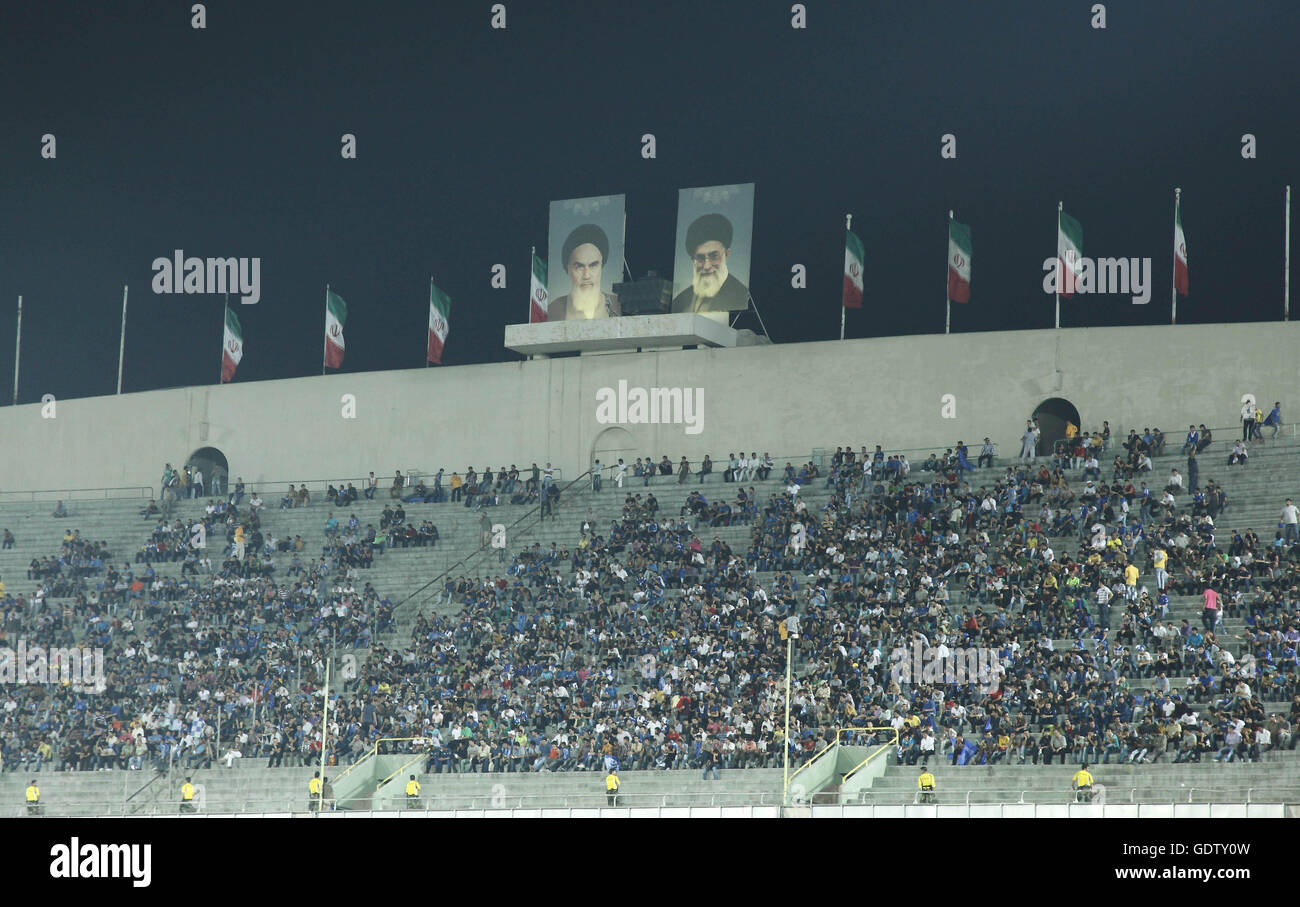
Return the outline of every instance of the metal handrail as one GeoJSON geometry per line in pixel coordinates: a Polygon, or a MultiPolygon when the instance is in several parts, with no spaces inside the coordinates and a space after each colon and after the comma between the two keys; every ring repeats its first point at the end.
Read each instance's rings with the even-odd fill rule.
{"type": "Polygon", "coordinates": [[[881,728],[881,730],[889,730],[893,732],[893,740],[879,745],[876,751],[872,753],[865,759],[842,776],[841,783],[845,783],[857,772],[873,760],[883,753],[887,753],[891,747],[898,747],[899,735],[898,729],[892,727],[886,728],[881,728]]]}
{"type": "MultiPolygon", "coordinates": [[[[0,501],[20,499],[26,496],[29,501],[36,502],[35,495],[48,495],[50,500],[57,500],[60,495],[66,500],[76,500],[75,494],[86,493],[103,494],[105,499],[111,499],[110,491],[128,491],[132,494],[121,496],[125,498],[142,497],[150,497],[157,486],[120,486],[116,487],[69,489],[44,489],[25,491],[0,491],[0,501]]],[[[340,481],[344,483],[364,483],[368,481],[369,475],[364,476],[346,476],[339,479],[268,479],[262,478],[245,481],[246,488],[265,488],[278,486],[307,484],[313,486],[327,487],[340,481]]],[[[956,446],[956,441],[908,448],[882,448],[883,456],[924,452],[934,452],[956,446]]],[[[817,450],[821,450],[827,458],[834,456],[829,447],[815,447],[810,449],[808,454],[782,455],[772,456],[774,463],[773,474],[783,470],[783,466],[778,466],[777,461],[788,461],[792,463],[806,457],[810,461],[817,450]]],[[[1120,428],[1113,432],[1111,439],[1112,447],[1122,446],[1122,441],[1127,438],[1127,429],[1120,428]]],[[[1183,443],[1166,431],[1166,451],[1180,449],[1183,443]]],[[[1241,426],[1238,422],[1236,425],[1219,427],[1209,426],[1210,431],[1216,433],[1239,431],[1241,426]]],[[[376,476],[381,488],[391,486],[392,475],[376,476]]],[[[727,468],[726,461],[718,460],[713,462],[714,472],[720,473],[727,468]]],[[[674,471],[671,476],[661,476],[656,472],[654,478],[676,478],[676,469],[680,462],[679,458],[673,463],[674,471]]],[[[553,467],[556,481],[563,481],[563,468],[553,467]]],[[[612,474],[613,464],[602,464],[604,470],[603,477],[607,477],[612,474]]],[[[1289,423],[1292,438],[1296,436],[1298,423],[1289,423]]],[[[693,470],[704,461],[695,461],[687,459],[693,470]]],[[[968,450],[975,450],[983,444],[968,444],[968,450]]],[[[230,485],[231,474],[227,470],[226,485],[230,485]]],[[[1000,448],[1000,442],[993,442],[996,453],[1000,448]]],[[[222,496],[230,495],[229,486],[222,496]]],[[[1166,452],[1165,458],[1177,455],[1166,452]]],[[[204,497],[217,497],[214,495],[205,493],[204,497]]],[[[409,478],[412,474],[408,472],[403,478],[409,478]]],[[[629,466],[628,481],[632,478],[629,466]]],[[[420,479],[426,476],[422,473],[418,473],[420,479]]],[[[93,500],[98,498],[82,498],[82,500],[93,500]]],[[[359,489],[365,491],[359,484],[359,489]]],[[[858,449],[855,454],[861,453],[858,449]]]]}
{"type": "Polygon", "coordinates": [[[406,761],[395,770],[376,784],[376,790],[381,789],[389,783],[397,776],[407,769],[411,765],[426,757],[422,755],[417,754],[406,761]]]}
{"type": "Polygon", "coordinates": [[[46,503],[59,500],[70,501],[109,500],[114,499],[127,500],[149,498],[154,490],[147,486],[117,486],[104,488],[45,489],[26,491],[0,491],[0,501],[20,501],[24,499],[30,503],[46,503]],[[37,495],[48,496],[38,500],[37,495]],[[111,494],[114,492],[124,492],[119,495],[111,494]],[[77,497],[82,494],[95,496],[77,497]]]}
{"type": "MultiPolygon", "coordinates": [[[[790,775],[789,782],[792,786],[795,777],[809,767],[829,751],[841,744],[841,737],[846,734],[871,733],[882,731],[894,733],[894,745],[896,745],[898,737],[897,730],[890,726],[871,726],[869,727],[858,727],[836,728],[835,738],[790,775]]],[[[856,771],[860,765],[851,771],[856,771]]]]}
{"type": "MultiPolygon", "coordinates": [[[[0,491],[0,501],[27,501],[33,503],[61,500],[69,501],[84,500],[139,499],[156,498],[160,484],[149,486],[118,486],[99,488],[41,489],[26,491],[0,491]],[[117,496],[111,492],[129,492],[117,496]],[[38,500],[37,495],[47,496],[38,500]],[[76,495],[91,495],[83,498],[76,495]]],[[[290,484],[323,490],[333,485],[353,483],[364,494],[364,484],[370,480],[368,476],[353,476],[331,479],[265,479],[245,480],[245,498],[250,497],[254,490],[264,490],[276,487],[282,488],[290,484]]],[[[205,482],[205,492],[200,498],[192,499],[179,497],[179,486],[174,486],[178,492],[178,504],[184,501],[219,497],[227,498],[234,492],[230,474],[225,476],[224,491],[219,495],[210,491],[210,485],[205,482]]],[[[391,482],[395,475],[376,476],[379,491],[391,488],[391,482]]],[[[432,479],[433,474],[415,473],[403,473],[404,487],[412,487],[404,482],[414,476],[417,480],[432,479]]],[[[552,467],[556,482],[563,481],[563,469],[552,467]]],[[[444,473],[444,490],[449,496],[450,488],[446,483],[451,473],[444,473]]],[[[520,470],[521,482],[525,481],[522,477],[527,470],[520,470]]],[[[375,501],[380,498],[377,490],[375,501]]]]}
{"type": "MultiPolygon", "coordinates": [[[[784,461],[794,465],[796,461],[811,462],[820,451],[825,460],[819,478],[824,478],[829,474],[830,462],[834,454],[828,447],[812,448],[808,454],[769,455],[773,462],[768,481],[773,481],[772,476],[779,476],[784,470],[784,461]]],[[[886,458],[894,455],[924,452],[938,454],[940,450],[956,448],[956,441],[914,448],[886,448],[882,445],[882,456],[886,458]]],[[[658,470],[661,461],[650,461],[655,468],[651,479],[676,480],[681,458],[671,460],[673,471],[668,474],[661,474],[658,470]]],[[[729,466],[729,460],[720,458],[711,460],[711,475],[721,475],[729,466]]],[[[687,462],[691,469],[690,476],[695,477],[699,475],[697,467],[702,466],[704,459],[694,460],[688,457],[687,462]]],[[[602,480],[616,472],[617,465],[602,464],[602,480]]],[[[633,476],[631,464],[625,464],[628,468],[625,483],[639,477],[644,480],[644,476],[633,476]]],[[[854,450],[855,463],[862,463],[860,446],[854,450]]],[[[977,448],[982,449],[982,444],[967,445],[968,452],[977,448]]],[[[919,470],[917,463],[911,463],[914,470],[919,470]]],[[[994,441],[995,456],[999,445],[994,441]]],[[[874,451],[868,451],[868,458],[874,455],[874,451]]]]}
{"type": "MultiPolygon", "coordinates": [[[[565,808],[572,809],[607,805],[605,790],[594,790],[585,793],[502,796],[498,794],[445,795],[423,796],[412,803],[393,797],[395,810],[565,808]]],[[[703,806],[780,806],[780,794],[769,790],[736,790],[719,792],[618,794],[619,805],[652,806],[661,808],[703,806]]],[[[289,812],[310,813],[314,799],[306,796],[289,798],[282,797],[260,798],[218,797],[210,810],[205,797],[194,802],[195,812],[229,812],[252,813],[289,812]]],[[[60,810],[47,801],[41,804],[47,816],[76,815],[114,816],[128,814],[122,800],[79,802],[69,810],[60,810]]],[[[135,815],[159,815],[186,814],[178,800],[150,805],[135,815]]],[[[338,806],[338,797],[325,803],[338,806]]]]}
{"type": "MultiPolygon", "coordinates": [[[[1130,788],[1130,804],[1136,804],[1136,794],[1142,791],[1144,800],[1149,803],[1154,797],[1170,803],[1185,802],[1191,804],[1197,795],[1225,795],[1229,797],[1239,796],[1237,789],[1213,787],[1154,787],[1150,788],[1130,788]]],[[[971,806],[971,796],[975,794],[988,795],[1006,794],[1015,795],[1019,804],[1027,804],[1026,795],[1071,798],[1076,792],[1035,788],[981,788],[958,789],[957,793],[964,793],[964,806],[971,806]]],[[[1277,802],[1294,802],[1300,799],[1300,786],[1276,786],[1268,789],[1277,797],[1277,802]]],[[[882,791],[863,792],[863,796],[873,795],[884,799],[896,794],[901,796],[908,793],[902,790],[886,790],[882,791]]],[[[1246,805],[1252,804],[1255,786],[1247,790],[1246,805]]]]}
{"type": "MultiPolygon", "coordinates": [[[[358,490],[364,494],[365,489],[361,483],[369,482],[369,475],[359,477],[350,476],[334,479],[312,479],[302,480],[286,479],[274,480],[268,479],[244,480],[250,495],[252,490],[284,486],[289,484],[319,486],[327,487],[333,485],[352,483],[357,485],[358,490]]],[[[418,481],[434,479],[438,471],[427,473],[418,470],[403,474],[403,488],[413,487],[418,481]]],[[[391,487],[395,475],[376,475],[377,484],[376,501],[380,496],[380,492],[391,487]]],[[[450,496],[449,480],[452,473],[444,471],[442,489],[450,496]]],[[[525,482],[524,475],[532,470],[530,466],[524,469],[519,469],[521,483],[525,482]]],[[[552,471],[556,474],[556,481],[561,480],[563,471],[558,467],[553,467],[552,471]]],[[[499,470],[493,469],[494,477],[499,470]]],[[[229,497],[229,490],[223,495],[229,497]]]]}
{"type": "MultiPolygon", "coordinates": [[[[396,738],[379,738],[362,756],[352,763],[339,775],[334,779],[336,784],[357,768],[378,755],[381,745],[385,743],[423,741],[429,739],[424,737],[398,737],[396,738]]],[[[393,754],[396,755],[409,755],[409,751],[407,754],[393,754]]]]}
{"type": "MultiPolygon", "coordinates": [[[[586,792],[505,796],[501,794],[440,794],[422,797],[413,803],[393,797],[393,808],[379,811],[500,810],[549,808],[572,809],[607,807],[607,792],[599,789],[586,792]]],[[[779,806],[781,798],[777,791],[744,789],[712,792],[642,793],[618,793],[617,806],[637,808],[694,808],[750,806],[779,806]]],[[[216,797],[210,808],[205,797],[195,803],[193,814],[223,814],[312,813],[309,797],[240,798],[236,797],[216,797]]],[[[1236,796],[1235,790],[1209,787],[1180,788],[1130,788],[1130,805],[1154,805],[1153,800],[1172,805],[1180,803],[1193,804],[1197,794],[1236,796]],[[1136,792],[1142,791],[1145,803],[1136,803],[1136,792]]],[[[973,794],[1008,794],[1007,802],[1034,806],[1041,798],[1073,800],[1074,791],[1016,788],[1004,789],[973,788],[964,790],[963,806],[970,807],[973,794]]],[[[41,804],[46,816],[112,816],[129,814],[127,805],[121,799],[70,804],[71,809],[62,810],[47,801],[41,804]]],[[[177,801],[152,804],[132,815],[189,815],[177,801]]],[[[1283,803],[1300,801],[1300,787],[1272,787],[1273,802],[1283,803]]],[[[864,792],[864,797],[915,801],[915,791],[864,792]]],[[[1250,787],[1245,805],[1259,805],[1250,787]]],[[[372,812],[376,809],[369,807],[347,812],[372,812]]]]}
{"type": "MultiPolygon", "coordinates": [[[[809,767],[829,751],[838,745],[838,732],[836,739],[824,747],[808,760],[794,772],[790,775],[789,780],[791,785],[798,774],[809,767]]],[[[784,745],[789,746],[789,741],[783,741],[784,745]]]]}

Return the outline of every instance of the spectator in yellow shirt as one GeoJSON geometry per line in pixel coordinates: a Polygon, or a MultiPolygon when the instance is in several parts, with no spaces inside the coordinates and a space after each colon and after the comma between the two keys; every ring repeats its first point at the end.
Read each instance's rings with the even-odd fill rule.
{"type": "Polygon", "coordinates": [[[1125,590],[1126,601],[1132,602],[1137,600],[1137,583],[1139,572],[1136,566],[1130,563],[1124,568],[1125,590]]]}
{"type": "Polygon", "coordinates": [[[1156,580],[1157,590],[1163,592],[1168,580],[1168,575],[1166,571],[1167,559],[1167,553],[1161,548],[1156,548],[1152,554],[1153,564],[1156,580]]]}

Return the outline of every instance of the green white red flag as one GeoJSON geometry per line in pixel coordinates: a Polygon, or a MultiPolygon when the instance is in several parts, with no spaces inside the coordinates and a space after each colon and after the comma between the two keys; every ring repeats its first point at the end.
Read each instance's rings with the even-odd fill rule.
{"type": "Polygon", "coordinates": [[[953,302],[969,303],[970,297],[971,269],[973,254],[970,227],[950,219],[948,258],[948,299],[953,302]]]}
{"type": "Polygon", "coordinates": [[[226,307],[223,337],[223,347],[221,381],[225,383],[233,379],[238,365],[242,359],[243,349],[242,329],[234,311],[226,307]]]}
{"type": "Polygon", "coordinates": [[[341,368],[344,359],[345,347],[343,328],[347,315],[346,301],[327,288],[326,303],[325,344],[325,366],[329,368],[341,368]]]}
{"type": "Polygon", "coordinates": [[[1059,222],[1058,247],[1057,289],[1060,295],[1067,298],[1074,295],[1080,280],[1082,268],[1082,228],[1079,222],[1062,211],[1058,211],[1059,222]]]}
{"type": "Polygon", "coordinates": [[[530,314],[529,323],[547,322],[548,318],[547,264],[534,253],[532,257],[532,266],[530,286],[530,314]]]}
{"type": "Polygon", "coordinates": [[[1188,296],[1189,276],[1186,247],[1180,212],[1180,200],[1176,201],[1174,241],[1174,281],[1176,290],[1179,295],[1188,296]]]}
{"type": "Polygon", "coordinates": [[[863,300],[865,251],[861,241],[850,229],[846,234],[846,244],[842,301],[843,308],[861,308],[863,300]]]}
{"type": "Polygon", "coordinates": [[[449,316],[451,304],[451,299],[431,282],[427,361],[441,365],[441,357],[449,330],[449,316]]]}

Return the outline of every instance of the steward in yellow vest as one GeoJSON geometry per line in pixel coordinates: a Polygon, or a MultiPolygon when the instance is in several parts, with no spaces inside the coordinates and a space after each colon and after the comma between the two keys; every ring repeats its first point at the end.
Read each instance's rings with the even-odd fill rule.
{"type": "Polygon", "coordinates": [[[309,782],[309,811],[319,811],[320,805],[320,799],[323,789],[319,771],[317,771],[309,782]]]}
{"type": "Polygon", "coordinates": [[[1072,786],[1076,793],[1076,802],[1091,802],[1094,779],[1088,770],[1089,766],[1085,763],[1080,770],[1075,773],[1072,778],[1072,786]]]}
{"type": "Polygon", "coordinates": [[[918,792],[919,790],[918,802],[923,803],[931,803],[935,802],[935,776],[926,769],[923,769],[918,779],[918,792]]]}

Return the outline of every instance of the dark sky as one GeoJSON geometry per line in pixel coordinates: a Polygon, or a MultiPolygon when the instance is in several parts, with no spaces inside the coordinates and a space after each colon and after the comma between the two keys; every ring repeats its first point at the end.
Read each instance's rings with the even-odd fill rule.
{"type": "MultiPolygon", "coordinates": [[[[24,295],[21,402],[114,392],[122,284],[131,285],[124,391],[216,382],[220,367],[221,297],[153,295],[151,261],[178,248],[197,255],[262,258],[262,302],[237,308],[247,343],[237,382],[320,374],[325,283],[349,301],[346,372],[422,366],[430,274],[454,300],[447,365],[518,359],[502,347],[503,325],[526,320],[529,246],[546,247],[549,200],[626,192],[628,261],[638,277],[651,267],[671,275],[678,188],[756,182],[753,295],[775,343],[837,338],[845,211],[866,246],[866,308],[847,313],[850,338],[943,331],[947,209],[973,226],[973,302],[953,309],[954,332],[1051,327],[1053,299],[1042,292],[1042,259],[1054,253],[1057,199],[1083,224],[1085,255],[1153,258],[1153,300],[1145,307],[1111,295],[1063,303],[1063,326],[1169,323],[1173,187],[1182,186],[1192,295],[1178,301],[1179,323],[1281,318],[1283,185],[1296,181],[1300,100],[1294,53],[1300,6],[1293,0],[1127,0],[1107,3],[1107,29],[1090,28],[1090,2],[808,1],[808,29],[790,28],[790,1],[706,0],[507,0],[508,29],[490,29],[490,2],[215,2],[207,3],[207,30],[190,28],[190,2],[8,3],[0,23],[0,72],[6,89],[0,124],[0,399],[10,399],[16,296],[24,295]],[[358,136],[358,160],[340,159],[341,134],[358,136]],[[957,135],[958,159],[940,159],[942,134],[957,135]],[[792,264],[807,265],[808,289],[790,289],[792,264]],[[509,267],[507,290],[488,286],[496,262],[509,267]],[[42,134],[57,136],[57,161],[40,158],[42,134]],[[1257,135],[1258,159],[1242,160],[1241,135],[1257,135]],[[656,135],[658,159],[640,157],[642,134],[656,135]]],[[[759,328],[751,312],[737,326],[759,328]]]]}

